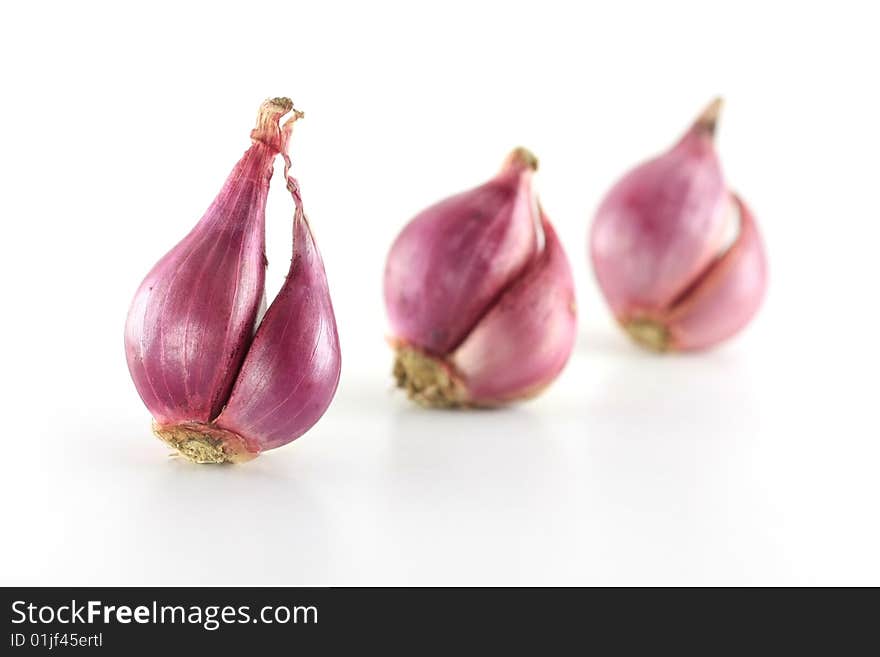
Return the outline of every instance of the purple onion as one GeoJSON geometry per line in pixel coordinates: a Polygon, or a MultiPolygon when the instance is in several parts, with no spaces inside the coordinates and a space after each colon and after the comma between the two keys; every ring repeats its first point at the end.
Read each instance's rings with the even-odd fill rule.
{"type": "Polygon", "coordinates": [[[631,170],[610,190],[599,207],[590,234],[590,251],[597,280],[617,320],[636,342],[656,351],[705,349],[727,339],[744,327],[756,313],[765,295],[767,268],[763,245],[751,212],[739,197],[730,192],[722,174],[713,139],[722,101],[713,101],[671,150],[631,170]],[[731,244],[728,235],[733,232],[737,235],[731,244]]]}
{"type": "Polygon", "coordinates": [[[264,102],[251,137],[254,142],[233,170],[217,198],[190,234],[155,265],[136,293],[126,323],[125,340],[128,365],[137,390],[153,416],[155,434],[191,460],[201,463],[240,462],[296,439],[322,416],[335,393],[340,371],[339,343],[323,265],[303,211],[297,184],[288,174],[287,148],[292,122],[303,115],[295,111],[281,131],[278,120],[293,109],[290,99],[278,98],[264,102]],[[285,151],[285,172],[295,203],[293,260],[286,281],[257,328],[257,317],[265,298],[265,206],[275,155],[285,151]]]}
{"type": "Polygon", "coordinates": [[[385,274],[385,301],[394,336],[393,343],[396,353],[394,372],[398,385],[420,404],[439,407],[494,406],[533,396],[558,376],[573,348],[576,323],[573,282],[568,261],[545,214],[541,211],[532,188],[532,177],[538,163],[535,157],[524,149],[517,149],[508,157],[500,173],[485,184],[435,204],[416,216],[398,236],[389,253],[385,274]]]}

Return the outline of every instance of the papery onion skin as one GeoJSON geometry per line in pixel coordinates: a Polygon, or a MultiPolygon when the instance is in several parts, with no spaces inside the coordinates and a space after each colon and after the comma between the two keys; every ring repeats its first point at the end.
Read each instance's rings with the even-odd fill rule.
{"type": "MultiPolygon", "coordinates": [[[[336,391],[340,377],[341,359],[337,327],[323,263],[304,213],[298,183],[287,174],[288,186],[296,203],[293,254],[290,269],[281,290],[268,309],[259,327],[245,359],[229,400],[215,424],[255,442],[261,450],[273,449],[292,441],[312,427],[327,409],[336,391]]],[[[286,174],[290,160],[286,159],[286,174]]]]}
{"type": "Polygon", "coordinates": [[[693,350],[705,349],[731,337],[745,327],[758,311],[765,296],[767,284],[767,266],[764,248],[758,229],[751,211],[738,196],[732,194],[732,202],[737,206],[740,222],[739,236],[732,246],[704,273],[698,285],[671,308],[663,319],[669,330],[670,349],[693,350]]]}
{"type": "Polygon", "coordinates": [[[429,407],[493,407],[534,396],[558,375],[573,350],[576,322],[574,292],[570,267],[552,226],[539,207],[532,188],[531,175],[538,161],[526,150],[517,148],[508,158],[500,175],[485,185],[437,204],[419,215],[403,231],[392,248],[386,270],[385,293],[396,355],[394,374],[398,384],[416,402],[429,407]],[[440,291],[434,289],[438,280],[444,281],[440,291]],[[408,266],[416,275],[407,277],[408,266]],[[541,231],[545,242],[539,248],[541,231]]]}
{"type": "Polygon", "coordinates": [[[760,238],[750,212],[742,221],[735,245],[724,251],[724,239],[732,217],[732,197],[722,174],[713,139],[722,101],[715,99],[671,150],[631,170],[609,191],[599,207],[591,229],[589,249],[597,281],[617,320],[640,345],[659,351],[706,349],[732,336],[750,321],[760,305],[766,285],[766,260],[760,238]],[[724,285],[717,284],[722,276],[735,276],[724,285]]]}
{"type": "Polygon", "coordinates": [[[217,199],[195,229],[154,267],[137,292],[126,326],[126,354],[135,385],[154,417],[153,433],[188,459],[198,463],[240,463],[295,439],[311,427],[326,410],[338,386],[340,367],[338,334],[322,262],[303,211],[298,185],[289,174],[288,144],[293,122],[303,115],[295,110],[282,130],[278,125],[279,118],[293,109],[289,99],[276,98],[264,102],[251,137],[255,142],[235,168],[217,199]],[[288,187],[295,200],[293,257],[287,279],[272,304],[266,310],[264,238],[265,204],[275,155],[283,151],[288,187]]]}
{"type": "Polygon", "coordinates": [[[449,360],[467,392],[466,396],[473,405],[494,406],[537,395],[558,376],[568,360],[574,345],[577,324],[574,286],[570,266],[554,229],[542,211],[544,247],[527,271],[508,288],[451,356],[449,360]]]}
{"type": "Polygon", "coordinates": [[[125,327],[125,343],[128,366],[138,392],[159,425],[187,422],[208,422],[219,413],[229,393],[251,338],[264,289],[265,267],[265,206],[274,158],[281,148],[278,119],[292,107],[288,99],[271,99],[262,106],[256,127],[252,133],[254,142],[234,168],[218,196],[193,230],[152,268],[134,297],[125,327]]]}
{"type": "Polygon", "coordinates": [[[501,291],[523,271],[535,254],[537,248],[536,229],[537,214],[531,186],[532,174],[537,165],[536,158],[523,149],[518,149],[509,157],[500,173],[485,184],[437,203],[420,213],[407,225],[394,242],[387,260],[384,286],[386,306],[392,330],[398,339],[437,355],[447,355],[461,342],[501,291]]]}

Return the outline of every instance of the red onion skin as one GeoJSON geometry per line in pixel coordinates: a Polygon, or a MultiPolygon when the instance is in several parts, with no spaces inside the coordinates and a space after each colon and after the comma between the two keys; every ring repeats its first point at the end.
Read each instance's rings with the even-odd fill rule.
{"type": "Polygon", "coordinates": [[[640,310],[661,307],[672,301],[711,260],[714,254],[715,240],[723,236],[726,192],[720,165],[714,151],[710,136],[691,129],[671,151],[637,167],[626,175],[611,189],[601,204],[592,227],[591,254],[597,279],[615,314],[624,315],[640,310]]]}
{"type": "Polygon", "coordinates": [[[767,267],[763,244],[751,211],[738,196],[732,195],[733,202],[738,206],[740,221],[740,231],[737,240],[721,257],[712,264],[693,291],[671,309],[663,319],[668,327],[675,347],[684,350],[705,349],[731,337],[747,325],[760,308],[767,287],[767,267]]]}
{"type": "Polygon", "coordinates": [[[600,288],[618,321],[626,327],[632,322],[652,322],[663,334],[661,343],[650,345],[661,350],[704,349],[732,336],[747,323],[759,308],[766,284],[766,265],[763,247],[751,214],[742,219],[739,238],[726,254],[722,254],[725,230],[730,219],[731,199],[712,140],[721,101],[714,101],[670,151],[630,171],[610,190],[598,209],[590,234],[590,255],[600,288]],[[724,286],[720,278],[733,276],[724,286]]]}
{"type": "Polygon", "coordinates": [[[394,377],[414,401],[430,407],[485,407],[501,405],[536,395],[558,375],[572,351],[576,322],[573,284],[569,264],[550,222],[541,211],[532,187],[532,175],[538,161],[525,149],[515,149],[507,159],[500,174],[483,185],[428,208],[406,226],[390,250],[385,277],[385,299],[394,336],[391,341],[396,351],[394,377]],[[544,232],[543,246],[539,246],[539,233],[544,232]]]}
{"type": "Polygon", "coordinates": [[[288,177],[288,183],[296,204],[294,223],[294,248],[290,269],[281,290],[266,312],[247,354],[227,405],[215,422],[217,426],[246,437],[263,451],[281,446],[304,434],[326,411],[335,393],[340,377],[341,359],[337,328],[323,263],[305,216],[297,183],[288,177]]]}
{"type": "Polygon", "coordinates": [[[229,393],[253,333],[255,320],[263,293],[266,261],[264,254],[264,214],[273,158],[278,151],[274,145],[256,141],[234,168],[219,195],[193,230],[154,266],[137,291],[128,316],[125,331],[126,356],[130,372],[141,398],[159,425],[186,422],[208,422],[219,413],[229,393]]]}
{"type": "Polygon", "coordinates": [[[468,398],[477,405],[491,406],[532,396],[540,391],[558,376],[570,356],[576,336],[575,292],[570,266],[554,229],[542,211],[541,220],[544,236],[544,248],[525,273],[508,288],[449,359],[468,391],[468,398]]]}
{"type": "Polygon", "coordinates": [[[265,451],[294,440],[312,426],[328,407],[339,381],[340,354],[337,330],[323,265],[303,211],[298,185],[289,175],[288,143],[293,122],[303,115],[295,110],[282,131],[277,121],[293,108],[289,99],[277,98],[264,102],[252,138],[255,142],[236,166],[216,200],[194,230],[153,268],[136,294],[126,325],[126,353],[133,380],[154,418],[154,433],[184,456],[198,463],[242,463],[265,451]],[[288,275],[275,301],[266,309],[265,281],[265,205],[275,155],[283,151],[286,177],[295,202],[293,257],[288,275]]]}
{"type": "Polygon", "coordinates": [[[415,345],[432,354],[445,355],[454,350],[505,287],[522,272],[537,252],[536,211],[531,185],[534,162],[516,150],[497,176],[483,185],[440,202],[420,213],[407,225],[394,242],[387,260],[384,281],[385,300],[392,330],[401,342],[415,345]]]}

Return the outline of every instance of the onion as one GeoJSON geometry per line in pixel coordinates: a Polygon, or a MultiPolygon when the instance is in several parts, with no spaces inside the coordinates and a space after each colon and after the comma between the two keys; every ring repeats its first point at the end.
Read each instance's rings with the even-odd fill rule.
{"type": "Polygon", "coordinates": [[[525,149],[516,149],[507,159],[499,174],[483,185],[440,202],[423,211],[405,227],[392,246],[385,269],[385,301],[394,336],[391,341],[396,353],[394,372],[397,383],[416,402],[433,407],[494,406],[533,396],[555,379],[567,361],[574,343],[576,320],[573,283],[569,263],[546,214],[542,211],[532,190],[532,179],[538,160],[525,149]]]}
{"type": "Polygon", "coordinates": [[[737,333],[752,319],[762,302],[766,290],[767,268],[763,245],[751,211],[739,197],[730,192],[723,177],[713,140],[722,101],[715,99],[671,150],[631,170],[609,191],[598,210],[592,226],[589,248],[596,277],[603,293],[618,322],[638,344],[657,351],[701,349],[711,347],[737,333]]]}
{"type": "Polygon", "coordinates": [[[339,381],[340,355],[337,331],[323,265],[303,210],[298,186],[289,173],[288,143],[293,122],[302,116],[285,97],[265,101],[251,136],[254,142],[230,174],[223,189],[195,228],[152,268],[135,295],[125,327],[125,343],[128,366],[138,392],[154,418],[154,433],[189,459],[201,463],[241,462],[298,438],[319,419],[331,401],[339,381]],[[257,327],[258,314],[265,299],[265,206],[275,156],[284,150],[285,174],[295,203],[293,259],[285,284],[257,327]],[[281,130],[278,120],[293,109],[293,115],[281,130]]]}

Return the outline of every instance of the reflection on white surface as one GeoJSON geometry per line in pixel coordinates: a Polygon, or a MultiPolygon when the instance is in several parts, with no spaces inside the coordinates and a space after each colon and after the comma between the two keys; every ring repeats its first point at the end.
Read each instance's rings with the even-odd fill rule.
{"type": "Polygon", "coordinates": [[[393,547],[404,579],[428,572],[436,582],[462,582],[461,564],[485,582],[502,582],[555,559],[557,541],[553,537],[565,491],[565,458],[551,425],[529,408],[520,408],[463,413],[407,407],[397,410],[392,421],[382,530],[400,537],[393,547]]]}
{"type": "MultiPolygon", "coordinates": [[[[873,506],[867,462],[830,449],[816,432],[826,416],[797,414],[802,390],[779,387],[774,370],[763,363],[759,379],[754,364],[733,348],[697,357],[658,357],[635,350],[614,334],[581,336],[596,347],[589,354],[579,350],[561,381],[539,400],[509,409],[467,412],[431,411],[415,407],[390,389],[382,368],[370,376],[346,375],[332,411],[304,438],[241,467],[206,467],[168,458],[166,448],[149,435],[146,414],[137,408],[97,426],[86,414],[64,413],[65,432],[51,432],[26,446],[35,457],[18,461],[15,480],[28,482],[28,495],[7,492],[7,521],[17,528],[0,569],[3,583],[108,584],[434,584],[809,583],[823,579],[844,582],[875,574],[864,570],[878,535],[864,514],[873,506]],[[821,476],[836,478],[833,489],[821,485],[821,476]],[[853,556],[851,563],[834,559],[843,550],[853,556]]],[[[876,445],[853,435],[849,448],[877,449],[876,445]]]]}

